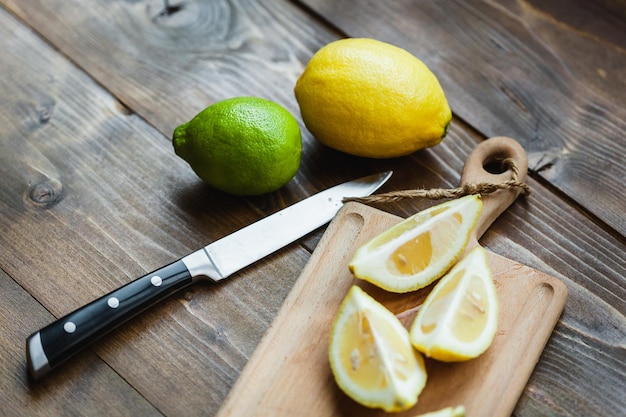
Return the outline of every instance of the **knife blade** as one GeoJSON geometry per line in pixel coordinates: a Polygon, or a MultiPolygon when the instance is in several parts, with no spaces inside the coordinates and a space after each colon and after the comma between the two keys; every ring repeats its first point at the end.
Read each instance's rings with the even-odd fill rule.
{"type": "Polygon", "coordinates": [[[42,377],[96,340],[159,301],[202,278],[218,281],[224,279],[329,222],[341,207],[344,197],[362,197],[372,194],[390,178],[393,172],[387,171],[341,184],[318,193],[266,217],[212,243],[172,263],[143,276],[66,315],[29,336],[26,341],[27,370],[34,379],[42,377]]]}

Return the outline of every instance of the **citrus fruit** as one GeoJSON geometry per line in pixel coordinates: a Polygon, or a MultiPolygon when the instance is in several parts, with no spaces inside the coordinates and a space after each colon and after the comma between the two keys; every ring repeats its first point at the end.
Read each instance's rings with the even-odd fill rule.
{"type": "Polygon", "coordinates": [[[482,202],[479,195],[470,195],[437,205],[422,211],[398,223],[375,237],[357,249],[348,267],[355,276],[391,292],[406,292],[425,287],[442,276],[462,254],[469,240],[470,235],[476,225],[482,211],[482,202]]]}
{"type": "Polygon", "coordinates": [[[452,116],[450,108],[438,80],[425,64],[406,50],[377,40],[364,38],[350,38],[331,42],[316,52],[308,63],[297,81],[294,91],[304,123],[313,136],[324,145],[349,154],[373,158],[386,158],[402,156],[439,143],[445,135],[452,116]]]}
{"type": "Polygon", "coordinates": [[[465,408],[462,406],[458,406],[454,407],[448,407],[435,411],[422,414],[414,417],[465,417],[465,408]]]}
{"type": "Polygon", "coordinates": [[[302,144],[300,128],[295,118],[283,107],[271,101],[255,97],[235,97],[218,102],[208,107],[195,116],[192,120],[179,126],[174,130],[173,143],[176,154],[186,161],[200,178],[210,185],[225,192],[237,195],[258,195],[277,190],[291,180],[300,166],[302,144]]]}
{"type": "Polygon", "coordinates": [[[491,345],[497,329],[498,315],[498,307],[496,291],[489,267],[485,250],[479,246],[472,250],[460,261],[437,283],[420,308],[410,331],[411,341],[414,347],[426,355],[438,360],[447,362],[467,360],[479,356],[491,345]]]}
{"type": "Polygon", "coordinates": [[[347,395],[362,405],[373,408],[381,408],[386,411],[399,411],[407,409],[416,404],[418,396],[425,386],[427,377],[423,358],[411,345],[407,331],[395,315],[357,286],[352,286],[340,306],[331,331],[329,351],[330,364],[337,384],[347,395]]]}

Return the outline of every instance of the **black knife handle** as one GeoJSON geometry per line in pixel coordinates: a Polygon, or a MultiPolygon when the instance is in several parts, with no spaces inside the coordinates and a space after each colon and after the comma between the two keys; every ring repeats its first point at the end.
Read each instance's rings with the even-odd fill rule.
{"type": "Polygon", "coordinates": [[[29,336],[26,342],[27,359],[29,372],[35,379],[44,375],[94,341],[157,302],[191,283],[193,278],[181,259],[135,280],[80,308],[29,336]]]}

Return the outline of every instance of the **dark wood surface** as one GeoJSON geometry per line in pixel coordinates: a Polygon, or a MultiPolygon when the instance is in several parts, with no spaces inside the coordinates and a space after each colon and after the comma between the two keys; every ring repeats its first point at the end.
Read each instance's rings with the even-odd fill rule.
{"type": "MultiPolygon", "coordinates": [[[[519,140],[529,154],[532,195],[515,203],[487,232],[480,242],[491,251],[562,279],[570,290],[565,310],[514,412],[516,416],[558,415],[623,416],[626,409],[626,193],[623,186],[626,179],[626,5],[611,0],[465,2],[289,1],[171,1],[167,11],[162,1],[0,0],[0,365],[0,415],[127,415],[214,416],[323,235],[324,227],[220,284],[196,284],[137,317],[41,381],[33,382],[26,375],[24,348],[25,337],[54,319],[127,282],[315,192],[349,179],[390,168],[396,173],[382,191],[457,186],[465,157],[476,144],[490,136],[507,135],[519,140]],[[236,198],[203,186],[184,162],[174,155],[170,139],[173,129],[211,103],[227,97],[251,95],[273,99],[300,118],[292,87],[313,53],[330,40],[363,35],[400,45],[426,62],[442,82],[454,114],[451,131],[440,145],[403,158],[384,160],[360,159],[322,148],[304,128],[304,158],[296,178],[278,192],[254,198],[236,198]]],[[[376,207],[405,217],[433,203],[426,201],[405,201],[376,207]]]]}

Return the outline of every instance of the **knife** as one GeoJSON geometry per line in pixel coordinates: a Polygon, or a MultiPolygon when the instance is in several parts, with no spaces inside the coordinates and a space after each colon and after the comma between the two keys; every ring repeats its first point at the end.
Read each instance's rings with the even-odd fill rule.
{"type": "Polygon", "coordinates": [[[340,208],[344,197],[362,197],[372,194],[390,178],[392,172],[388,171],[341,184],[316,194],[275,213],[218,240],[172,263],[139,278],[70,313],[29,336],[26,341],[27,364],[30,375],[35,379],[42,377],[94,341],[162,299],[202,278],[207,278],[216,282],[224,279],[329,222],[340,208]]]}

